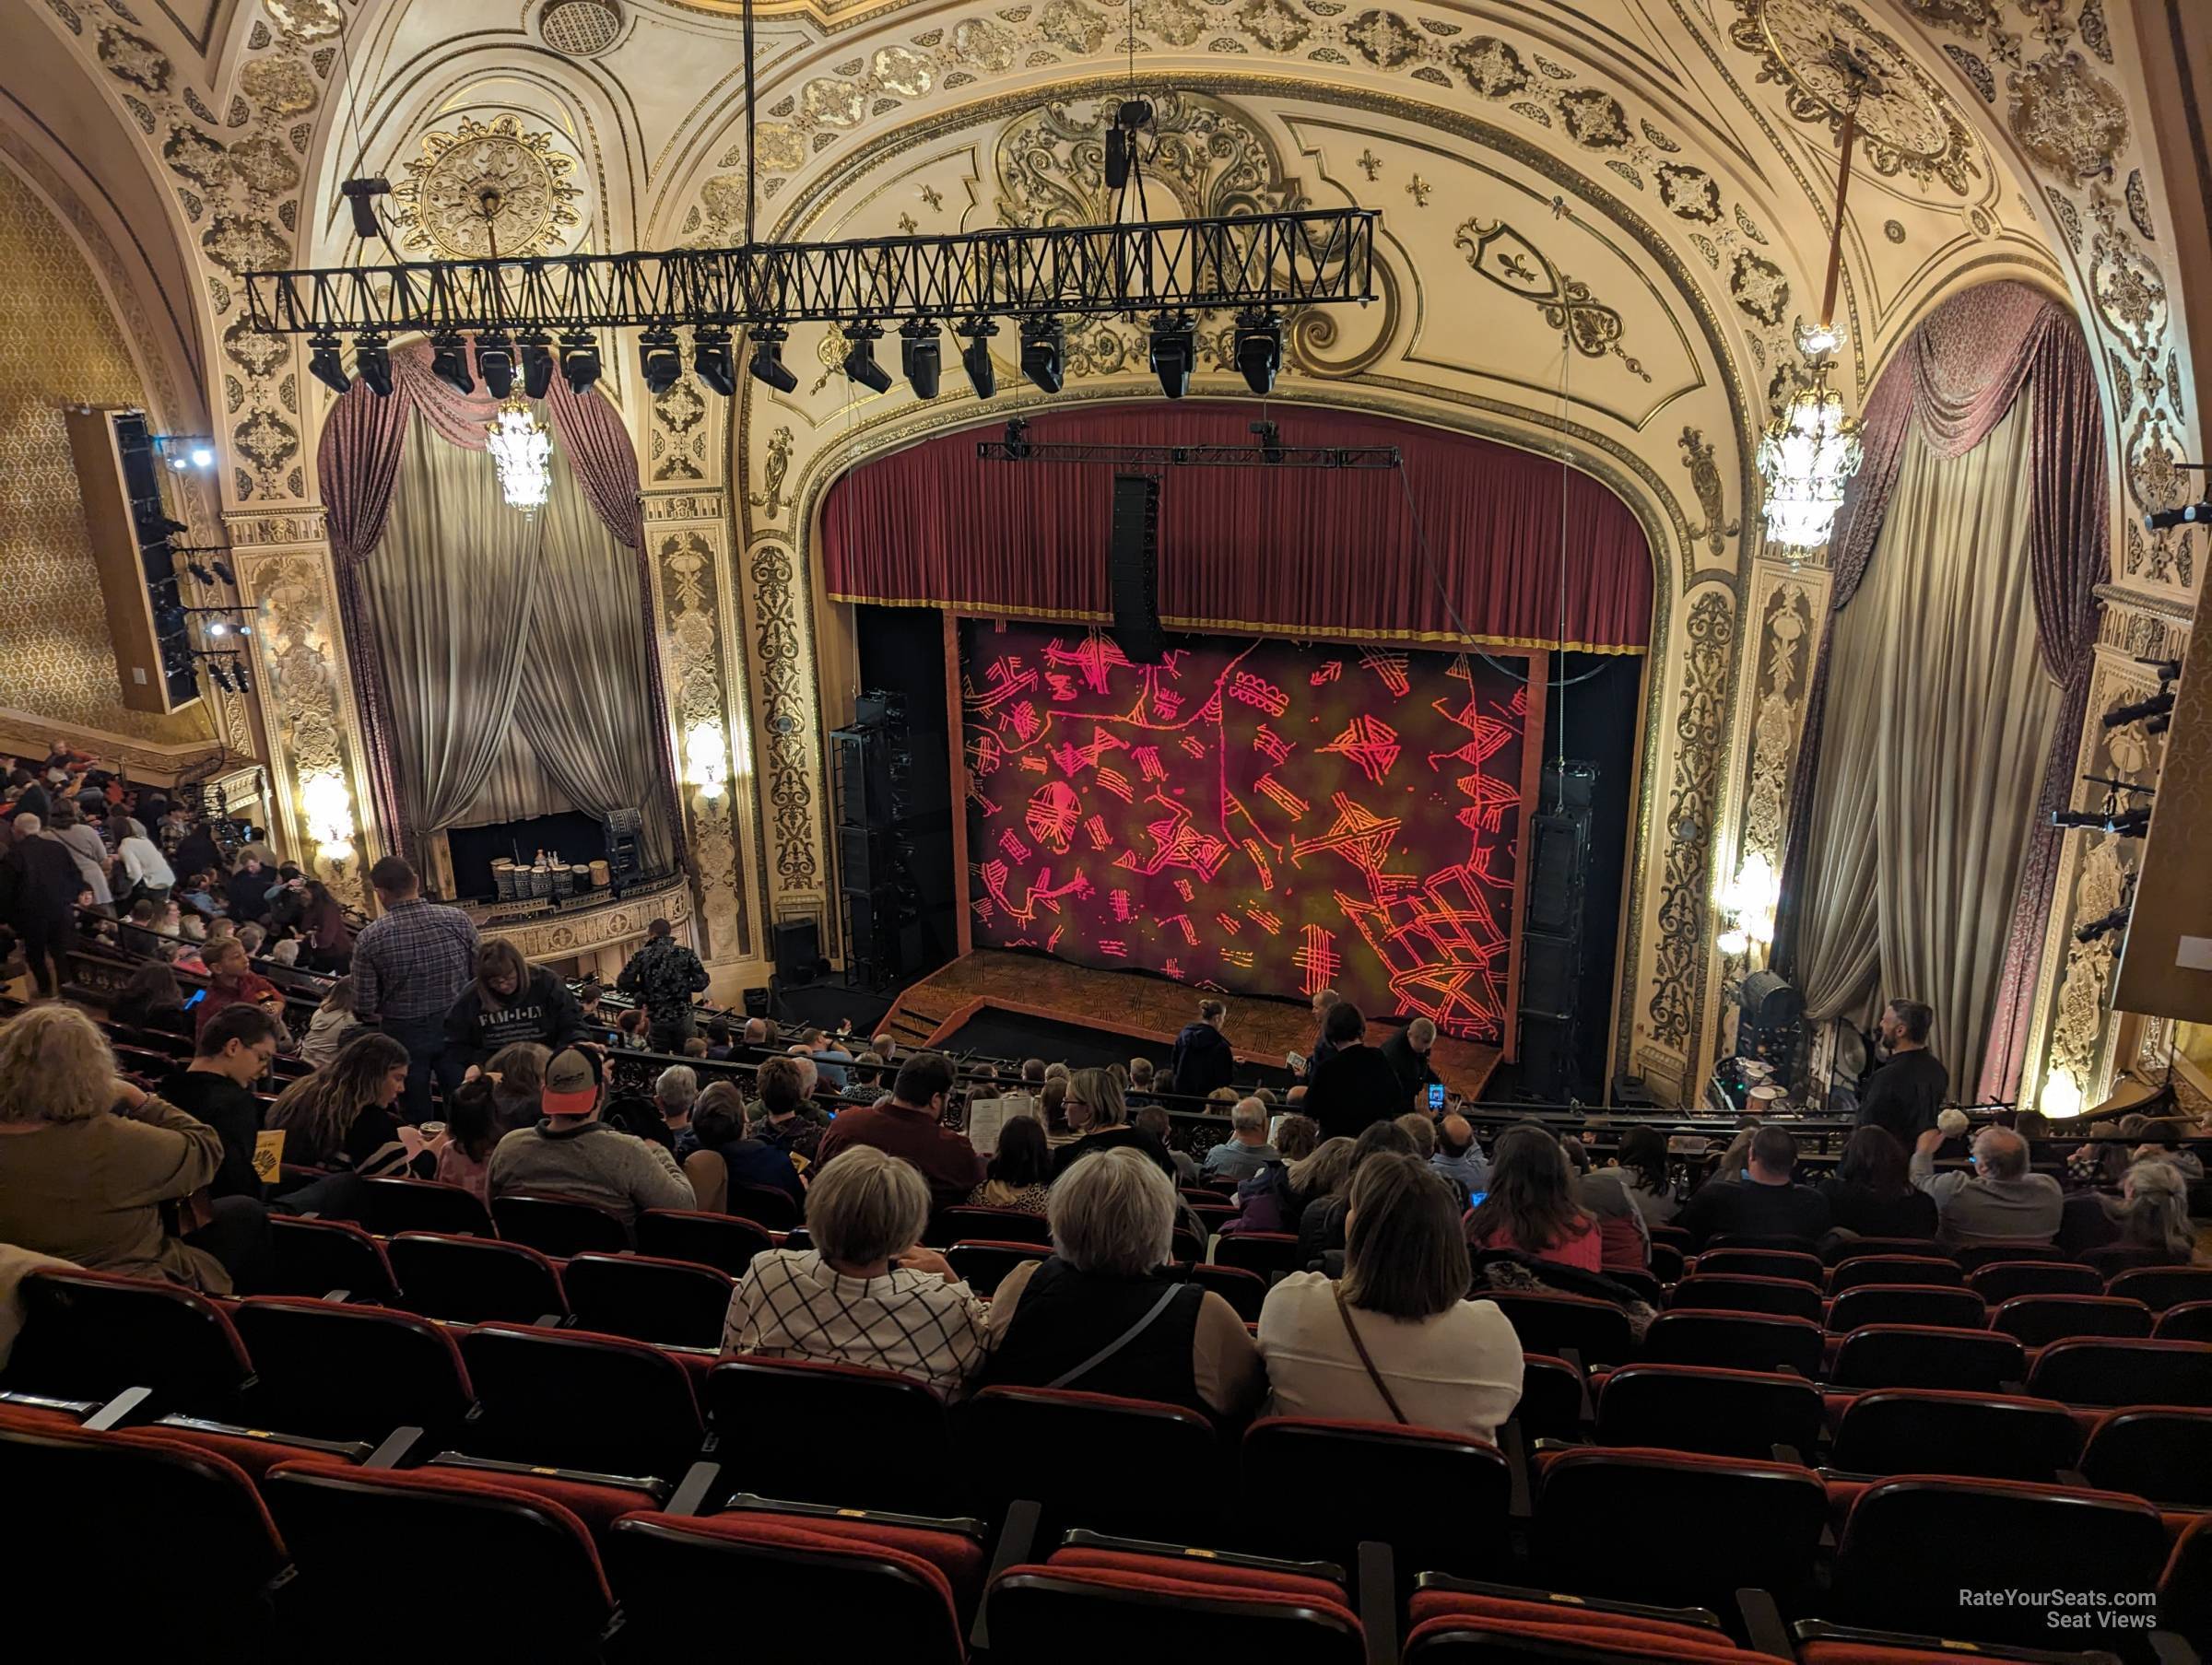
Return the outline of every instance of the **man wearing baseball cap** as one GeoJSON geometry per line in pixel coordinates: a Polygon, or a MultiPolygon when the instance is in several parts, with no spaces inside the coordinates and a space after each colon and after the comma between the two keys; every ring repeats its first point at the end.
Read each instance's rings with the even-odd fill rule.
{"type": "Polygon", "coordinates": [[[605,1090],[597,1049],[571,1046],[554,1055],[544,1071],[543,1118],[535,1125],[509,1131],[494,1149],[488,1168],[488,1190],[493,1197],[518,1192],[558,1196],[594,1204],[632,1224],[645,1208],[693,1209],[698,1205],[692,1187],[665,1148],[606,1124],[598,1119],[605,1090]]]}

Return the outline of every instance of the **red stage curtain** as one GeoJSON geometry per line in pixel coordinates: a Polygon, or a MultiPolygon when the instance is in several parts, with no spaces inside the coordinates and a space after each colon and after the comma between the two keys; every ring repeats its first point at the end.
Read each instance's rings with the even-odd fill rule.
{"type": "MultiPolygon", "coordinates": [[[[1270,412],[1288,445],[1399,446],[1400,472],[1194,467],[1162,469],[1159,606],[1171,627],[1289,632],[1321,638],[1460,641],[1437,589],[1440,579],[1466,630],[1488,643],[1641,651],[1649,640],[1653,573],[1643,529],[1627,506],[1602,485],[1551,460],[1507,446],[1389,419],[1277,406],[1270,412]],[[1418,506],[1435,578],[1422,562],[1407,491],[1418,506]],[[1564,618],[1561,595],[1562,475],[1566,483],[1564,618]]],[[[1099,619],[1110,614],[1107,554],[1112,465],[982,462],[974,447],[999,431],[986,424],[875,460],[840,478],[823,509],[826,588],[833,600],[946,606],[975,614],[1099,619]]],[[[1248,444],[1258,402],[1197,402],[1056,412],[1030,419],[1030,440],[1098,443],[1248,444]]]]}

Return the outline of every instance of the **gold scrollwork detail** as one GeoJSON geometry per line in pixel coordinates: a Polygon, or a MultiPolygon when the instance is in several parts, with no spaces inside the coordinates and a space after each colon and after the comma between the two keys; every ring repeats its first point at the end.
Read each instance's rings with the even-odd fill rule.
{"type": "Polygon", "coordinates": [[[1597,299],[1587,282],[1567,276],[1524,235],[1506,222],[1474,217],[1462,224],[1453,239],[1474,271],[1500,287],[1535,307],[1547,324],[1562,334],[1584,358],[1618,357],[1630,371],[1649,383],[1652,376],[1620,345],[1625,327],[1619,311],[1597,299]]]}

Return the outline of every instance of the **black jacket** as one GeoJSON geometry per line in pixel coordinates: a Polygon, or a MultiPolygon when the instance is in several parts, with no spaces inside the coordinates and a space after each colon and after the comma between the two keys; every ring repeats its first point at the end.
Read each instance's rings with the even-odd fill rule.
{"type": "Polygon", "coordinates": [[[1055,1180],[1079,1160],[1095,1153],[1124,1146],[1134,1146],[1143,1151],[1173,1181],[1176,1177],[1171,1156],[1160,1140],[1133,1125],[1125,1124],[1094,1131],[1061,1147],[1054,1153],[1053,1177],[1055,1180]]]}
{"type": "Polygon", "coordinates": [[[1199,1021],[1185,1026],[1175,1040],[1171,1067],[1172,1093],[1202,1097],[1217,1088],[1231,1085],[1233,1073],[1233,1050],[1221,1031],[1210,1023],[1199,1021]]]}
{"type": "Polygon", "coordinates": [[[1856,1119],[1858,1125],[1878,1125],[1891,1132],[1910,1155],[1921,1132],[1936,1125],[1937,1113],[1948,1090],[1947,1070],[1930,1049],[1919,1049],[1899,1053],[1876,1071],[1868,1080],[1856,1119]]]}
{"type": "Polygon", "coordinates": [[[1359,1045],[1342,1049],[1317,1069],[1301,1108],[1317,1121],[1323,1137],[1356,1136],[1373,1122],[1394,1119],[1413,1108],[1410,1089],[1401,1095],[1398,1075],[1379,1048],[1359,1045]]]}
{"type": "Polygon", "coordinates": [[[1377,1048],[1398,1077],[1402,1088],[1400,1114],[1411,1107],[1415,1095],[1441,1080],[1431,1068],[1428,1055],[1416,1051],[1411,1046],[1405,1029],[1399,1028],[1377,1048]]]}
{"type": "Polygon", "coordinates": [[[0,917],[22,930],[69,922],[74,917],[75,899],[84,882],[67,848],[56,840],[41,836],[26,838],[18,837],[5,862],[0,862],[0,917]]]}
{"type": "Polygon", "coordinates": [[[508,1005],[487,1007],[477,984],[473,980],[449,1010],[445,1022],[447,1042],[463,1065],[483,1062],[504,1047],[518,1042],[535,1042],[556,1051],[582,1038],[583,1031],[578,1003],[566,982],[547,968],[531,967],[524,987],[508,1005]]]}

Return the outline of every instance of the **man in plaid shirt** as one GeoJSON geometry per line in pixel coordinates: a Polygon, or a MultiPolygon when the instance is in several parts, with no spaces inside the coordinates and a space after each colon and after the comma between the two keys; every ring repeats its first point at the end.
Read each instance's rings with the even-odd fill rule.
{"type": "Polygon", "coordinates": [[[370,876],[382,912],[358,935],[351,966],[357,1014],[406,1048],[410,1059],[405,1103],[406,1119],[417,1123],[432,1119],[429,1082],[434,1070],[447,1096],[459,1086],[463,1073],[458,1056],[448,1056],[444,1027],[446,1014],[474,979],[479,941],[476,927],[459,909],[429,903],[420,897],[418,875],[403,858],[389,855],[373,865],[370,876]]]}

